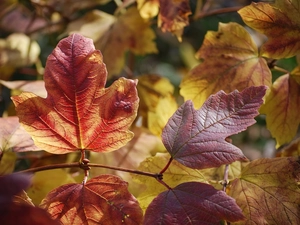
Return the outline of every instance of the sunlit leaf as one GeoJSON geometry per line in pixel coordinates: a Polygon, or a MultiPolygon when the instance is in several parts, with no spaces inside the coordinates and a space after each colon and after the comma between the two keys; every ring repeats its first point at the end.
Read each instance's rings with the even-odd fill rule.
{"type": "Polygon", "coordinates": [[[241,178],[234,181],[232,184],[230,195],[236,200],[238,205],[242,208],[244,214],[247,220],[236,224],[300,224],[300,213],[299,209],[300,199],[300,191],[297,183],[300,179],[300,165],[298,160],[294,158],[276,158],[274,159],[258,159],[248,164],[242,171],[241,178]]]}
{"type": "Polygon", "coordinates": [[[49,152],[54,153],[61,154],[78,150],[89,150],[99,152],[105,152],[115,150],[126,144],[132,138],[133,133],[127,130],[136,116],[138,104],[138,98],[136,88],[136,81],[121,78],[113,83],[109,88],[104,88],[107,76],[106,68],[103,62],[101,53],[94,48],[92,40],[77,34],[73,34],[67,38],[63,39],[48,58],[45,70],[45,84],[48,95],[46,99],[39,97],[34,94],[26,92],[12,98],[16,106],[17,114],[26,131],[32,136],[37,146],[49,152]]]}
{"type": "Polygon", "coordinates": [[[19,121],[18,117],[7,117],[5,118],[0,118],[0,125],[1,123],[0,130],[0,152],[5,151],[21,152],[30,151],[41,150],[36,146],[35,146],[31,137],[24,129],[20,124],[19,121]]]}
{"type": "Polygon", "coordinates": [[[154,17],[158,14],[159,10],[159,0],[137,0],[137,7],[142,18],[147,19],[153,18],[154,17]]]}
{"type": "Polygon", "coordinates": [[[247,160],[240,149],[226,141],[225,138],[238,133],[244,130],[249,126],[255,123],[254,117],[258,115],[258,109],[263,102],[262,99],[267,91],[265,86],[250,87],[241,92],[235,91],[229,94],[219,91],[217,94],[210,96],[204,104],[199,110],[195,110],[192,101],[185,102],[174,114],[170,119],[163,131],[162,138],[164,145],[174,159],[186,166],[199,169],[213,167],[217,167],[224,164],[229,164],[238,160],[243,161],[247,160]]]}
{"type": "Polygon", "coordinates": [[[216,190],[210,185],[198,182],[188,182],[179,185],[173,189],[165,191],[157,196],[149,206],[145,214],[144,225],[157,224],[165,224],[180,225],[184,224],[188,225],[205,224],[220,224],[221,219],[222,220],[233,222],[245,219],[242,212],[233,199],[224,192],[216,190]]]}
{"type": "Polygon", "coordinates": [[[109,31],[104,34],[95,44],[96,48],[100,49],[103,54],[105,63],[107,67],[109,73],[109,77],[112,75],[118,75],[121,71],[124,66],[125,60],[125,53],[129,50],[133,53],[137,55],[143,55],[151,53],[157,53],[157,49],[154,41],[155,35],[154,31],[150,27],[150,22],[145,21],[140,15],[138,11],[135,7],[130,7],[126,12],[126,13],[117,18],[114,24],[110,27],[109,31]]]}
{"type": "Polygon", "coordinates": [[[159,27],[165,32],[167,31],[172,33],[176,35],[179,41],[183,40],[182,39],[183,30],[185,26],[189,25],[189,18],[188,18],[191,13],[190,6],[190,4],[188,0],[166,0],[168,1],[159,0],[160,6],[160,10],[158,18],[158,27],[159,27]]]}
{"type": "Polygon", "coordinates": [[[266,97],[265,104],[261,108],[259,113],[266,114],[267,129],[269,129],[273,137],[276,138],[277,147],[289,142],[293,139],[297,132],[300,121],[300,86],[288,73],[278,78],[273,84],[270,91],[266,97]]]}
{"type": "Polygon", "coordinates": [[[204,61],[192,70],[182,80],[180,93],[184,98],[186,100],[192,100],[196,108],[199,108],[210,95],[222,90],[228,93],[233,91],[236,89],[240,91],[250,86],[271,85],[271,72],[268,67],[265,59],[259,57],[257,47],[250,35],[242,26],[236,23],[230,23],[226,24],[220,23],[218,31],[209,31],[206,35],[202,45],[196,56],[204,61]]]}
{"type": "Polygon", "coordinates": [[[58,169],[54,170],[50,170],[38,172],[34,174],[31,185],[28,189],[27,192],[28,196],[32,199],[32,202],[36,205],[40,204],[43,198],[45,198],[46,194],[52,190],[52,189],[56,188],[61,185],[69,183],[73,183],[75,182],[73,178],[67,173],[63,170],[61,169],[58,169]]]}
{"type": "Polygon", "coordinates": [[[275,3],[263,3],[265,2],[254,3],[254,2],[250,5],[245,7],[238,11],[242,18],[245,23],[252,28],[266,35],[268,38],[267,42],[261,47],[261,55],[270,58],[288,58],[300,53],[300,4],[299,0],[276,0],[275,3]]]}
{"type": "Polygon", "coordinates": [[[102,175],[89,180],[85,185],[79,184],[68,184],[57,188],[50,192],[42,202],[41,207],[45,209],[49,212],[53,219],[58,219],[63,224],[83,224],[81,225],[94,224],[116,225],[121,224],[141,224],[143,218],[142,211],[133,195],[130,194],[127,189],[128,184],[116,176],[110,175],[102,175]]]}
{"type": "Polygon", "coordinates": [[[155,111],[148,111],[148,129],[154,134],[160,137],[163,129],[167,123],[169,119],[177,109],[178,107],[176,101],[172,95],[168,95],[167,97],[161,97],[158,102],[157,107],[156,105],[155,111]]]}

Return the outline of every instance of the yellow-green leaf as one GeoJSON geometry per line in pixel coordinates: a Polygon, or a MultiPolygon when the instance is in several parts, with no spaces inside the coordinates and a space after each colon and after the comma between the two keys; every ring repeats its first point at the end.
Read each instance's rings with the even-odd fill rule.
{"type": "Polygon", "coordinates": [[[209,31],[206,35],[203,43],[196,56],[204,60],[205,61],[193,69],[183,79],[180,92],[185,100],[192,100],[196,108],[199,108],[210,95],[222,90],[228,93],[233,91],[236,89],[240,91],[250,86],[271,85],[271,72],[268,67],[265,59],[259,57],[257,47],[248,32],[240,25],[236,23],[230,23],[226,24],[220,23],[218,31],[209,31]]]}

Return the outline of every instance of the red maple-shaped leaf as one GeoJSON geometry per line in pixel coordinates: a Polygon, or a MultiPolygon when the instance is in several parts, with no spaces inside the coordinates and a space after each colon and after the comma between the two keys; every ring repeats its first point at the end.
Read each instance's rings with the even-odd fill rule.
{"type": "Polygon", "coordinates": [[[174,114],[169,120],[163,131],[162,138],[164,145],[174,159],[191,168],[200,169],[212,167],[217,167],[223,164],[229,164],[238,160],[242,161],[247,160],[240,149],[226,141],[225,138],[238,133],[244,130],[249,126],[255,123],[254,117],[258,115],[258,109],[263,102],[262,98],[264,97],[266,90],[266,86],[260,86],[256,87],[252,86],[241,92],[235,91],[229,94],[220,91],[214,95],[210,96],[199,110],[195,110],[191,101],[185,102],[174,114]]]}
{"type": "Polygon", "coordinates": [[[50,56],[48,57],[44,75],[45,85],[48,95],[46,99],[37,96],[31,93],[26,92],[18,96],[12,97],[13,101],[16,106],[17,114],[26,131],[32,136],[37,146],[49,152],[60,154],[80,150],[89,150],[99,152],[105,152],[114,150],[123,146],[133,137],[133,133],[127,130],[136,116],[138,104],[138,99],[136,87],[136,81],[121,78],[113,83],[109,88],[105,88],[107,73],[105,65],[102,58],[101,52],[95,49],[92,40],[84,37],[78,34],[74,34],[62,40],[61,40],[50,56]]]}
{"type": "Polygon", "coordinates": [[[173,189],[161,193],[154,199],[146,210],[144,222],[145,225],[161,224],[170,225],[196,225],[201,224],[205,225],[220,224],[221,219],[232,222],[238,221],[244,219],[241,209],[236,204],[234,199],[227,195],[225,192],[216,190],[210,185],[198,182],[188,182],[179,185],[173,189]]]}
{"type": "Polygon", "coordinates": [[[121,225],[141,224],[143,217],[142,211],[135,197],[128,192],[128,184],[117,176],[111,175],[102,175],[89,180],[85,185],[79,184],[69,184],[61,186],[51,191],[41,203],[41,207],[45,209],[49,212],[53,219],[58,219],[61,223],[66,225],[73,224],[89,225],[90,224],[121,225]]]}

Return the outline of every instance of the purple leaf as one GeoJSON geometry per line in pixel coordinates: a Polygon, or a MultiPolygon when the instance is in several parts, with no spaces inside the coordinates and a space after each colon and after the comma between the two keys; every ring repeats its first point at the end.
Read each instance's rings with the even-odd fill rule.
{"type": "Polygon", "coordinates": [[[241,209],[236,204],[234,199],[227,195],[225,192],[216,190],[210,185],[198,182],[188,182],[179,185],[173,189],[161,193],[151,202],[146,211],[144,221],[144,225],[156,224],[175,225],[193,225],[204,224],[202,225],[220,224],[220,220],[226,220],[231,222],[235,222],[244,219],[241,209]]]}
{"type": "Polygon", "coordinates": [[[263,102],[262,98],[264,97],[266,90],[266,86],[253,87],[245,88],[242,92],[235,91],[229,94],[220,91],[214,95],[210,96],[199,110],[195,110],[192,101],[186,101],[174,114],[169,120],[162,133],[162,139],[165,146],[174,159],[186,166],[191,168],[200,169],[213,167],[217,167],[223,164],[229,164],[237,160],[244,161],[248,161],[239,148],[225,141],[226,136],[227,137],[245,130],[249,126],[255,123],[254,117],[258,115],[258,109],[263,102]]]}

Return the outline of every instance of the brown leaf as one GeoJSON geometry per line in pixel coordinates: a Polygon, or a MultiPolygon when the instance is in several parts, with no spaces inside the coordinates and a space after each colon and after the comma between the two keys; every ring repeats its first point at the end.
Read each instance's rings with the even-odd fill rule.
{"type": "Polygon", "coordinates": [[[172,33],[176,35],[179,41],[181,41],[183,32],[185,26],[189,25],[189,21],[188,17],[191,13],[189,2],[188,0],[159,0],[160,6],[160,10],[158,18],[158,27],[161,27],[162,31],[165,32],[167,31],[172,33]]]}
{"type": "Polygon", "coordinates": [[[102,175],[89,180],[85,185],[79,184],[69,184],[61,186],[51,191],[41,203],[41,207],[45,209],[49,212],[53,219],[58,219],[63,224],[69,225],[70,224],[74,224],[91,225],[89,224],[122,225],[141,224],[143,218],[142,211],[136,199],[127,191],[128,184],[117,176],[111,175],[102,175]]]}

